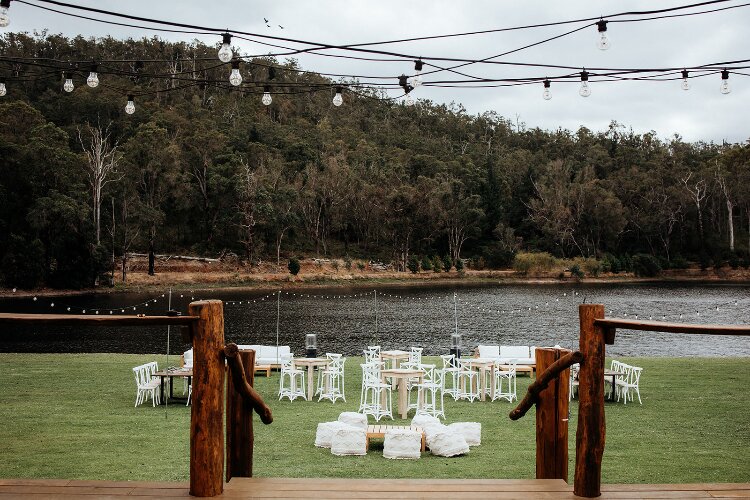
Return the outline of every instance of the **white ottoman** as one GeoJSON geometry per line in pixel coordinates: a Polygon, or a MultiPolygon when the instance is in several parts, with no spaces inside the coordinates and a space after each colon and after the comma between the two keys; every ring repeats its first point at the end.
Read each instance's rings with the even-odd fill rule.
{"type": "Polygon", "coordinates": [[[316,431],[315,446],[317,447],[330,448],[333,435],[339,428],[352,427],[345,423],[337,421],[319,423],[316,431]]]}
{"type": "Polygon", "coordinates": [[[355,412],[343,412],[339,415],[338,420],[339,422],[343,422],[351,426],[359,428],[365,431],[367,430],[368,424],[367,416],[363,414],[355,412]]]}
{"type": "Polygon", "coordinates": [[[481,423],[475,422],[456,422],[448,426],[449,432],[461,433],[469,446],[477,446],[481,444],[481,423]]]}
{"type": "Polygon", "coordinates": [[[348,426],[338,429],[333,435],[331,441],[331,453],[338,456],[351,455],[366,455],[366,431],[348,426]]]}
{"type": "Polygon", "coordinates": [[[442,425],[441,421],[436,417],[429,415],[424,414],[420,414],[415,416],[412,420],[411,425],[420,427],[425,428],[431,425],[442,425]]]}
{"type": "Polygon", "coordinates": [[[395,459],[419,459],[421,455],[421,448],[422,434],[416,431],[408,430],[390,430],[385,433],[383,453],[384,458],[395,459]]]}
{"type": "Polygon", "coordinates": [[[426,446],[431,449],[432,447],[432,441],[435,436],[440,433],[444,433],[449,432],[448,427],[442,424],[437,425],[433,424],[426,427],[422,427],[425,434],[425,438],[426,446]]]}
{"type": "Polygon", "coordinates": [[[433,455],[447,457],[451,457],[468,453],[470,448],[461,434],[448,431],[442,431],[437,433],[431,438],[430,450],[433,455]]]}

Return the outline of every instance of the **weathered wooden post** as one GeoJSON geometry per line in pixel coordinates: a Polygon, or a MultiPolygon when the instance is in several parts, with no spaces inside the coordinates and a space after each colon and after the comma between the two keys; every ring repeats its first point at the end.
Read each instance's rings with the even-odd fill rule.
{"type": "MultiPolygon", "coordinates": [[[[227,385],[227,409],[226,442],[227,448],[226,461],[226,482],[230,481],[232,477],[252,477],[253,445],[254,441],[252,417],[253,409],[245,400],[239,388],[235,386],[234,377],[229,377],[227,385]]],[[[246,382],[253,386],[254,380],[255,350],[240,350],[237,354],[241,361],[246,382]]]]}
{"type": "Polygon", "coordinates": [[[583,355],[579,373],[579,409],[576,439],[576,462],[574,484],[574,495],[585,497],[596,497],[601,495],[601,470],[606,431],[605,427],[604,392],[605,335],[603,330],[594,324],[595,319],[603,319],[605,315],[604,306],[599,304],[580,304],[579,308],[580,330],[580,351],[583,355]]]}
{"type": "MultiPolygon", "coordinates": [[[[569,383],[570,369],[566,368],[562,371],[539,393],[536,405],[536,479],[562,479],[568,482],[568,437],[569,383]]],[[[542,373],[550,366],[566,354],[571,354],[570,350],[555,348],[536,348],[537,373],[542,373]]]]}
{"type": "Polygon", "coordinates": [[[190,454],[190,495],[205,497],[221,495],[223,489],[224,449],[223,422],[223,396],[225,367],[223,303],[219,300],[193,301],[189,306],[189,314],[201,318],[192,328],[192,340],[194,352],[192,391],[191,431],[190,454]]]}

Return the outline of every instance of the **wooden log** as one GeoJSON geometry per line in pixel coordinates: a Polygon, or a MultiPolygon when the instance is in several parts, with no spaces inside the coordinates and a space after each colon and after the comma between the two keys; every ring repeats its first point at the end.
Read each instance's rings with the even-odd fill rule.
{"type": "MultiPolygon", "coordinates": [[[[226,481],[229,482],[234,477],[252,477],[253,445],[254,441],[252,415],[253,407],[246,401],[235,382],[236,376],[230,376],[227,383],[226,438],[227,451],[226,456],[226,481]]],[[[243,372],[239,374],[244,376],[241,381],[243,385],[247,382],[251,387],[254,381],[255,350],[238,351],[237,356],[242,365],[243,372]]]]}
{"type": "Polygon", "coordinates": [[[529,386],[525,396],[515,409],[510,412],[509,416],[511,420],[517,420],[524,416],[531,407],[537,402],[539,393],[564,370],[573,364],[578,363],[584,358],[580,351],[575,351],[564,355],[545,370],[538,375],[536,381],[529,386]]]}
{"type": "Polygon", "coordinates": [[[224,376],[225,372],[223,303],[219,300],[196,301],[189,305],[189,314],[201,318],[193,328],[193,341],[194,357],[193,366],[190,459],[190,494],[194,496],[207,497],[220,495],[223,490],[224,448],[223,421],[224,376]]]}
{"type": "MultiPolygon", "coordinates": [[[[560,372],[539,394],[536,406],[536,479],[562,479],[567,482],[568,474],[568,411],[569,367],[560,372]]],[[[546,370],[564,355],[572,353],[568,350],[549,348],[536,348],[536,354],[537,368],[541,371],[546,370]]]]}
{"type": "Polygon", "coordinates": [[[0,313],[0,325],[32,323],[37,324],[69,325],[74,326],[90,325],[141,326],[170,325],[191,325],[197,322],[198,318],[191,315],[187,316],[146,316],[124,315],[86,315],[64,314],[38,314],[16,313],[0,313]]]}
{"type": "MultiPolygon", "coordinates": [[[[224,346],[224,352],[230,369],[231,379],[234,391],[238,392],[243,399],[260,417],[264,424],[268,424],[272,423],[273,419],[271,410],[260,395],[252,386],[253,378],[248,379],[246,376],[246,370],[243,362],[243,358],[239,356],[239,352],[255,352],[251,350],[245,351],[240,351],[236,344],[231,343],[224,346]]],[[[253,366],[253,373],[257,367],[253,366]]]]}
{"type": "Polygon", "coordinates": [[[603,328],[624,329],[674,333],[709,335],[750,336],[750,325],[726,325],[704,324],[691,324],[638,320],[629,320],[613,318],[602,319],[595,319],[595,324],[603,328]]]}
{"type": "Polygon", "coordinates": [[[601,495],[601,467],[606,435],[604,404],[604,380],[605,340],[603,328],[595,325],[595,320],[604,318],[604,306],[599,304],[580,304],[579,309],[580,331],[579,349],[585,357],[580,365],[579,378],[579,404],[578,425],[576,437],[576,462],[574,482],[574,494],[583,497],[596,497],[601,495]]]}

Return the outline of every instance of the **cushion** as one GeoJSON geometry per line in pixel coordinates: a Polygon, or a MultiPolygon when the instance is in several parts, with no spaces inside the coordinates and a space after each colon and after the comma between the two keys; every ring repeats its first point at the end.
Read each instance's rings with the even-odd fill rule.
{"type": "Polygon", "coordinates": [[[531,357],[528,346],[500,346],[500,357],[504,358],[508,358],[527,359],[531,357]]]}
{"type": "Polygon", "coordinates": [[[315,446],[318,447],[330,448],[333,435],[338,429],[349,427],[346,423],[338,421],[331,422],[327,422],[319,423],[316,431],[315,446]]]}
{"type": "Polygon", "coordinates": [[[368,426],[367,416],[363,414],[355,412],[343,412],[338,416],[338,421],[345,423],[353,427],[366,431],[368,426]]]}
{"type": "Polygon", "coordinates": [[[490,359],[498,358],[500,355],[499,350],[499,346],[478,345],[478,352],[479,358],[492,358],[490,359]]]}
{"type": "Polygon", "coordinates": [[[383,453],[384,458],[395,459],[418,459],[421,455],[421,444],[422,436],[420,432],[409,430],[389,430],[385,433],[383,453]]]}
{"type": "Polygon", "coordinates": [[[366,431],[347,426],[338,429],[334,433],[331,440],[331,453],[338,456],[351,455],[366,455],[366,431]]]}
{"type": "Polygon", "coordinates": [[[477,446],[481,444],[481,423],[475,422],[456,422],[448,426],[449,432],[454,432],[462,435],[469,446],[477,446]]]}
{"type": "Polygon", "coordinates": [[[184,368],[192,368],[193,366],[193,350],[192,348],[187,351],[184,352],[183,356],[184,364],[184,368]]]}
{"type": "Polygon", "coordinates": [[[448,427],[442,424],[435,425],[431,425],[427,427],[422,427],[425,435],[425,440],[427,448],[431,448],[432,441],[435,436],[441,433],[449,432],[448,427]]]}
{"type": "Polygon", "coordinates": [[[429,445],[431,453],[436,456],[451,457],[468,453],[470,448],[462,435],[446,429],[433,435],[429,445]]]}
{"type": "Polygon", "coordinates": [[[430,415],[424,414],[418,414],[411,420],[411,425],[420,427],[424,429],[430,426],[435,425],[442,425],[440,420],[436,417],[430,415]]]}

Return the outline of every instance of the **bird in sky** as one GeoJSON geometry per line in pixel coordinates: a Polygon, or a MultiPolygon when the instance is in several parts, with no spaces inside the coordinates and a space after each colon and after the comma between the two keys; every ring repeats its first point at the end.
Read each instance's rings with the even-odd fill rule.
{"type": "Polygon", "coordinates": [[[284,27],[280,25],[279,26],[278,24],[279,28],[284,29],[284,27]]]}
{"type": "Polygon", "coordinates": [[[264,17],[264,21],[267,25],[269,22],[269,20],[264,17]]]}

